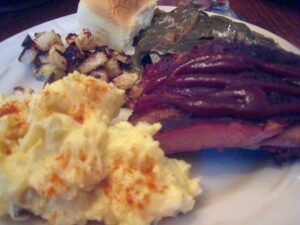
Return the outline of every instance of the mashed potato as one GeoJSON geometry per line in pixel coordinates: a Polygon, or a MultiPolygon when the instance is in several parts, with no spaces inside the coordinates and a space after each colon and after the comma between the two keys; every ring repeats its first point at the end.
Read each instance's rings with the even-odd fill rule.
{"type": "Polygon", "coordinates": [[[122,122],[112,125],[111,120],[118,115],[124,100],[124,92],[111,85],[93,78],[76,73],[45,87],[42,91],[23,98],[12,96],[0,99],[0,215],[10,214],[13,219],[24,219],[19,215],[25,210],[45,219],[52,225],[86,224],[88,220],[103,221],[107,224],[134,225],[144,225],[156,222],[167,216],[174,216],[181,212],[185,213],[193,208],[195,196],[200,193],[199,178],[191,179],[189,175],[190,165],[182,161],[166,158],[158,143],[151,138],[160,128],[159,124],[151,125],[144,123],[134,126],[127,122],[122,122]]]}

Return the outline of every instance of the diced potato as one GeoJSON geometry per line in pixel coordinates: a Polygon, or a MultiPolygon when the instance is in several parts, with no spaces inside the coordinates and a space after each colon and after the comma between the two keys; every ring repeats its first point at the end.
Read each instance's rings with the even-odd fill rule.
{"type": "Polygon", "coordinates": [[[39,50],[32,46],[33,47],[28,48],[24,48],[18,59],[20,62],[25,64],[28,65],[32,64],[35,60],[39,53],[39,50]]]}
{"type": "Polygon", "coordinates": [[[41,64],[46,64],[50,63],[49,60],[49,53],[47,52],[40,52],[40,53],[37,58],[37,62],[41,64]]]}
{"type": "Polygon", "coordinates": [[[95,49],[97,46],[97,44],[94,39],[91,32],[87,29],[83,29],[83,30],[78,36],[77,40],[77,44],[82,51],[91,50],[95,49]]]}
{"type": "Polygon", "coordinates": [[[28,48],[34,46],[35,44],[31,38],[30,35],[27,35],[23,41],[21,45],[23,46],[21,47],[28,48]]]}
{"type": "Polygon", "coordinates": [[[52,46],[49,51],[49,63],[52,64],[61,69],[66,70],[67,66],[67,62],[66,58],[62,55],[65,50],[64,46],[55,44],[55,45],[52,46]]]}
{"type": "Polygon", "coordinates": [[[78,46],[75,44],[73,43],[67,47],[63,54],[66,59],[68,63],[68,67],[69,71],[72,71],[76,69],[84,60],[84,55],[80,50],[78,46]]]}
{"type": "Polygon", "coordinates": [[[70,45],[77,42],[78,36],[78,35],[74,33],[71,33],[67,35],[66,39],[66,43],[69,45],[70,45]]]}
{"type": "Polygon", "coordinates": [[[28,87],[19,86],[15,86],[17,87],[14,87],[13,92],[13,94],[18,95],[30,95],[35,92],[34,91],[34,90],[28,87]]]}
{"type": "Polygon", "coordinates": [[[131,61],[129,57],[122,53],[113,50],[105,46],[99,46],[92,34],[88,29],[83,29],[79,34],[69,33],[65,39],[65,47],[60,35],[53,31],[35,33],[34,41],[28,34],[21,45],[25,48],[19,58],[22,63],[34,65],[33,70],[33,75],[40,80],[44,80],[48,83],[58,80],[70,72],[77,70],[82,73],[109,82],[113,81],[118,86],[124,89],[127,89],[133,86],[139,78],[138,74],[124,72],[124,69],[129,67],[131,61]]]}
{"type": "Polygon", "coordinates": [[[113,58],[114,58],[118,61],[124,64],[130,64],[130,59],[128,58],[129,57],[118,52],[114,52],[113,54],[113,58]]]}
{"type": "Polygon", "coordinates": [[[96,52],[90,56],[85,60],[84,61],[81,65],[79,65],[78,69],[81,73],[85,74],[89,74],[92,71],[96,69],[100,66],[104,65],[107,61],[108,60],[106,55],[102,52],[96,52]]]}
{"type": "Polygon", "coordinates": [[[37,79],[41,79],[48,80],[52,74],[54,74],[60,77],[66,76],[65,75],[66,73],[67,72],[61,69],[56,67],[55,65],[51,64],[43,64],[39,66],[35,66],[33,69],[33,74],[37,79]]]}
{"type": "Polygon", "coordinates": [[[46,82],[46,83],[50,84],[54,82],[63,78],[66,74],[64,73],[54,73],[51,75],[50,76],[46,82]]]}
{"type": "Polygon", "coordinates": [[[98,79],[100,79],[107,82],[109,81],[108,76],[108,75],[105,70],[101,69],[96,70],[92,71],[89,75],[90,75],[98,79]]]}
{"type": "Polygon", "coordinates": [[[59,34],[58,34],[53,31],[48,31],[50,32],[43,32],[37,33],[36,32],[34,41],[38,48],[42,51],[49,51],[52,45],[56,44],[63,45],[63,43],[59,34]]]}
{"type": "Polygon", "coordinates": [[[113,58],[112,58],[110,59],[106,62],[106,63],[104,67],[107,72],[110,79],[112,79],[117,76],[123,73],[122,72],[122,71],[117,60],[113,58]]]}
{"type": "Polygon", "coordinates": [[[123,74],[113,79],[113,83],[118,87],[125,90],[129,89],[135,85],[139,79],[139,77],[138,73],[134,73],[124,72],[123,74]]]}

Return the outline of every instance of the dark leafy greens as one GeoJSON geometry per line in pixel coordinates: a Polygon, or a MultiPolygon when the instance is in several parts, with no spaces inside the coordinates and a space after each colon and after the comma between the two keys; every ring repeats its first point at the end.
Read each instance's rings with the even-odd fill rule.
{"type": "Polygon", "coordinates": [[[141,62],[152,58],[151,61],[155,61],[155,58],[168,54],[173,54],[184,51],[189,50],[200,42],[213,39],[233,43],[244,43],[248,45],[253,44],[273,47],[277,47],[274,41],[250,30],[247,26],[241,23],[235,22],[225,17],[219,16],[208,16],[208,14],[201,10],[201,6],[197,4],[191,3],[187,5],[180,5],[174,10],[168,13],[164,12],[158,10],[150,26],[146,30],[142,31],[136,40],[136,52],[132,59],[135,67],[141,69],[141,62]]]}

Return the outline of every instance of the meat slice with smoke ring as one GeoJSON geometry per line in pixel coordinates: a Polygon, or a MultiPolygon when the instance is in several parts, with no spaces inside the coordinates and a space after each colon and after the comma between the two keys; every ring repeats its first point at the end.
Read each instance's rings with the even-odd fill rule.
{"type": "Polygon", "coordinates": [[[210,148],[237,148],[262,149],[281,156],[285,159],[291,156],[300,156],[300,142],[294,140],[300,140],[300,56],[278,49],[274,49],[267,47],[251,45],[226,43],[217,41],[208,41],[193,48],[192,50],[164,57],[157,63],[146,67],[141,81],[131,90],[130,94],[133,111],[130,120],[135,123],[140,121],[159,122],[163,124],[163,130],[155,136],[167,153],[174,153],[186,151],[193,151],[210,148]]]}

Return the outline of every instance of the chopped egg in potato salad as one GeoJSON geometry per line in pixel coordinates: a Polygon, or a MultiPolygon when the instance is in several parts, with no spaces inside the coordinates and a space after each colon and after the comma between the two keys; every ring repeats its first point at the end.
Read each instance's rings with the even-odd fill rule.
{"type": "Polygon", "coordinates": [[[146,123],[139,123],[136,127],[125,121],[112,124],[111,120],[117,116],[124,101],[124,92],[111,84],[75,72],[66,77],[47,86],[39,93],[28,94],[21,97],[16,95],[0,98],[0,216],[9,215],[16,220],[27,220],[27,214],[39,216],[52,225],[83,225],[90,221],[100,221],[110,225],[145,225],[157,222],[164,217],[175,216],[179,213],[185,213],[193,208],[195,202],[194,198],[202,191],[199,186],[200,178],[192,179],[189,174],[190,165],[181,160],[166,158],[158,142],[153,140],[153,135],[161,128],[160,124],[151,125],[146,123]]]}

